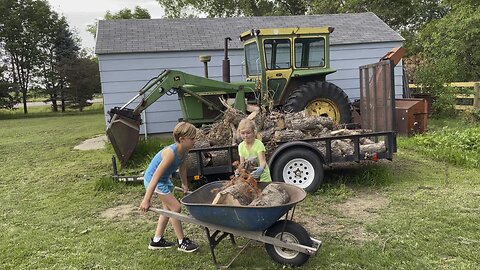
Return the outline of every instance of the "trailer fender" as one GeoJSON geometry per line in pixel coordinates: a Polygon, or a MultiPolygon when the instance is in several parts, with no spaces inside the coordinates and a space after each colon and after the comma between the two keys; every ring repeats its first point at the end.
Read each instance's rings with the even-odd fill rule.
{"type": "Polygon", "coordinates": [[[273,181],[280,181],[295,185],[303,189],[308,192],[315,192],[318,188],[323,180],[324,174],[323,164],[325,164],[325,160],[321,152],[315,147],[307,142],[299,141],[284,143],[272,154],[269,160],[269,165],[272,178],[273,181]]]}

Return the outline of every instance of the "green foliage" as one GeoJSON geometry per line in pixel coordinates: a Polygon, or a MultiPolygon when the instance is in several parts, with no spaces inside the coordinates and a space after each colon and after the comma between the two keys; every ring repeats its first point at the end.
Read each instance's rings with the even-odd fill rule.
{"type": "MultiPolygon", "coordinates": [[[[104,20],[128,19],[150,19],[151,17],[147,9],[145,9],[139,6],[135,6],[133,13],[132,10],[128,8],[121,9],[121,10],[115,13],[112,13],[108,10],[104,16],[104,20]]],[[[98,22],[98,19],[94,23],[87,25],[87,31],[91,33],[95,38],[96,36],[98,22]]]]}
{"type": "MultiPolygon", "coordinates": [[[[26,102],[28,89],[35,75],[35,71],[43,65],[43,61],[46,51],[42,48],[48,41],[49,34],[58,16],[50,7],[46,1],[39,1],[27,0],[23,1],[15,0],[5,0],[0,2],[0,42],[2,45],[2,59],[7,62],[6,66],[13,75],[12,80],[19,88],[22,94],[22,101],[26,102]]],[[[29,112],[25,106],[24,113],[29,112]]]]}
{"type": "Polygon", "coordinates": [[[475,109],[473,110],[467,110],[463,112],[463,117],[469,122],[478,124],[479,122],[480,124],[480,109],[475,109]]]}
{"type": "Polygon", "coordinates": [[[62,17],[55,20],[51,25],[51,29],[42,46],[43,55],[42,60],[43,63],[37,73],[42,85],[41,92],[49,97],[47,100],[51,101],[53,111],[58,111],[57,104],[58,99],[62,102],[62,110],[64,113],[65,109],[64,103],[65,101],[65,90],[67,86],[66,71],[70,66],[75,64],[73,60],[77,58],[79,51],[78,40],[70,30],[65,17],[62,17]]]}
{"type": "Polygon", "coordinates": [[[210,17],[258,16],[287,15],[324,14],[362,12],[373,12],[383,20],[391,27],[396,30],[405,29],[417,29],[421,26],[430,21],[441,17],[447,12],[448,8],[442,5],[440,0],[391,0],[387,1],[381,0],[370,0],[372,1],[360,0],[334,1],[315,0],[311,1],[301,0],[272,1],[264,0],[259,1],[239,0],[232,1],[214,0],[201,1],[189,0],[157,0],[164,8],[166,13],[164,17],[171,18],[188,17],[196,14],[203,13],[210,17]]]}
{"type": "Polygon", "coordinates": [[[448,8],[442,5],[440,0],[392,0],[388,1],[380,0],[368,0],[326,1],[318,0],[310,1],[309,14],[316,14],[348,13],[359,12],[373,12],[391,27],[396,30],[405,30],[414,31],[418,29],[422,26],[431,21],[444,16],[448,8]]]}
{"type": "Polygon", "coordinates": [[[87,101],[93,99],[94,93],[100,93],[100,81],[99,68],[96,62],[86,58],[79,58],[71,60],[65,71],[66,81],[69,86],[65,92],[65,100],[68,107],[78,109],[81,111],[86,107],[92,105],[87,101]]]}
{"type": "Polygon", "coordinates": [[[19,102],[18,93],[18,88],[16,84],[9,82],[7,78],[4,75],[5,68],[1,66],[0,67],[0,109],[4,108],[5,109],[12,109],[15,104],[19,102]]]}
{"type": "Polygon", "coordinates": [[[401,142],[400,146],[413,149],[430,157],[435,159],[457,165],[472,167],[480,167],[480,127],[476,126],[472,127],[459,126],[461,127],[451,128],[447,126],[435,131],[413,137],[401,142]]]}
{"type": "Polygon", "coordinates": [[[147,9],[142,8],[139,6],[135,6],[133,13],[132,10],[127,8],[122,9],[116,13],[112,13],[108,10],[104,17],[106,20],[125,19],[150,19],[151,17],[147,9]]]}
{"type": "Polygon", "coordinates": [[[467,1],[461,1],[452,5],[451,11],[444,17],[430,23],[420,31],[418,41],[422,47],[422,56],[425,62],[423,73],[418,76],[425,81],[425,77],[431,76],[430,80],[436,80],[440,82],[469,81],[475,81],[480,79],[480,50],[477,45],[478,40],[480,37],[480,5],[477,4],[473,5],[467,1]]]}

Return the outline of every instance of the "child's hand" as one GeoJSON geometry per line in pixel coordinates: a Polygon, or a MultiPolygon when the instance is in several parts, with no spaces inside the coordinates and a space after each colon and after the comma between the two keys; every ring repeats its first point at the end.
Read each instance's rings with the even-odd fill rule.
{"type": "Polygon", "coordinates": [[[262,167],[255,167],[255,168],[254,172],[253,170],[251,174],[253,178],[258,179],[259,179],[262,174],[264,170],[264,168],[262,167]]]}
{"type": "Polygon", "coordinates": [[[139,209],[143,212],[149,211],[147,210],[149,209],[151,205],[150,200],[146,200],[144,199],[141,203],[139,208],[141,208],[139,209]]]}
{"type": "Polygon", "coordinates": [[[183,193],[186,194],[188,193],[189,189],[188,190],[188,185],[182,184],[183,193]]]}

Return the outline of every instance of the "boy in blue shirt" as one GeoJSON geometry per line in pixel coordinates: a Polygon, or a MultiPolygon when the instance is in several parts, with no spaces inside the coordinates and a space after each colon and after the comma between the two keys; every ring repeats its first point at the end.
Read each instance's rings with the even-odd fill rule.
{"type": "MultiPolygon", "coordinates": [[[[193,146],[196,133],[196,128],[191,124],[184,122],[180,122],[175,127],[173,131],[173,135],[175,143],[164,148],[155,155],[144,174],[144,184],[146,191],[143,200],[140,205],[140,210],[145,212],[150,208],[152,194],[156,193],[163,205],[163,209],[179,213],[181,210],[181,203],[174,197],[173,192],[174,186],[170,179],[171,174],[179,168],[179,172],[184,193],[188,191],[186,159],[188,152],[193,146]]],[[[157,249],[170,248],[176,244],[164,239],[163,235],[167,224],[169,220],[172,225],[178,240],[178,250],[186,252],[192,252],[198,249],[198,246],[189,239],[184,236],[181,224],[179,220],[160,215],[154,237],[151,241],[148,248],[153,250],[157,249]]]]}

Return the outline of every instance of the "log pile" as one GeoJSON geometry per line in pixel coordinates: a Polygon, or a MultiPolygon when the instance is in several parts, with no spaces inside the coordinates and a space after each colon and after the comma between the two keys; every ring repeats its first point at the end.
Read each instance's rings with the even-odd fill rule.
{"type": "MultiPolygon", "coordinates": [[[[197,134],[194,148],[203,148],[229,146],[236,145],[242,141],[238,134],[237,129],[240,120],[246,117],[250,118],[256,123],[257,129],[257,138],[261,140],[265,144],[267,160],[277,147],[277,143],[302,139],[362,134],[370,131],[361,129],[353,130],[345,129],[337,125],[329,117],[307,117],[302,112],[294,113],[283,113],[275,111],[261,110],[257,110],[248,115],[246,115],[230,107],[225,112],[222,119],[210,125],[197,129],[197,134]]],[[[354,154],[353,142],[349,139],[338,139],[331,142],[333,156],[344,157],[354,154]]],[[[361,154],[367,156],[377,152],[386,152],[385,142],[374,142],[364,136],[360,140],[360,148],[361,154]]],[[[203,155],[203,165],[225,165],[228,158],[228,151],[214,151],[213,152],[203,155]]],[[[324,142],[312,142],[325,156],[326,150],[324,142]]],[[[197,157],[190,153],[189,158],[190,165],[197,164],[197,157]]]]}

